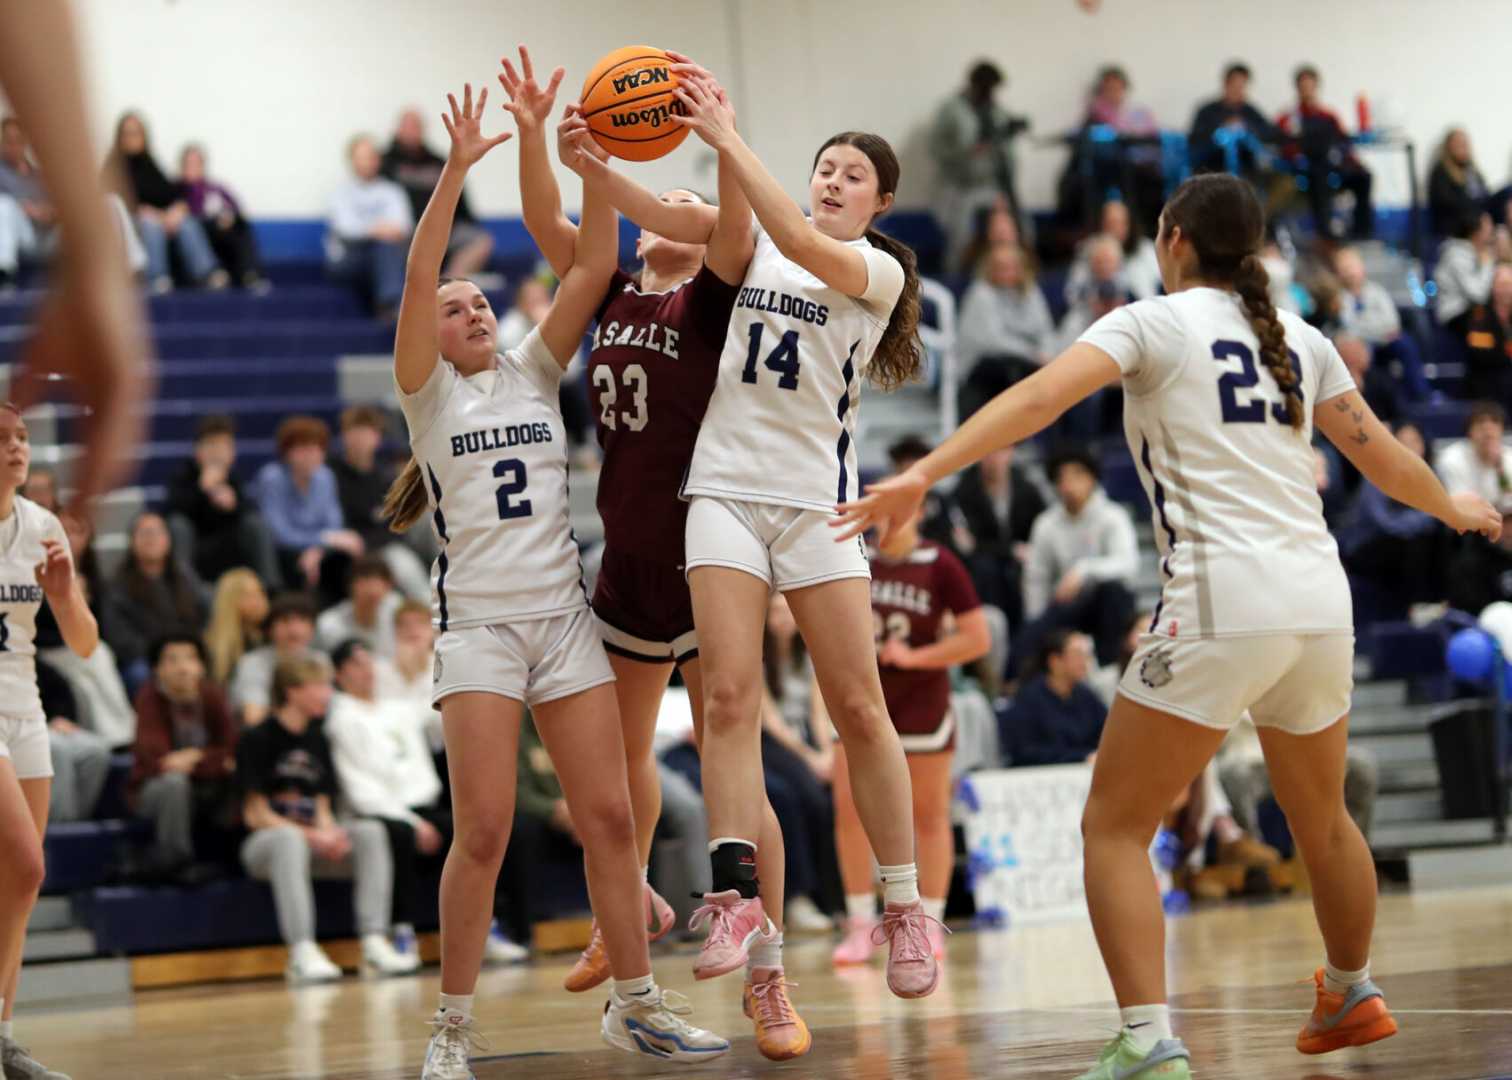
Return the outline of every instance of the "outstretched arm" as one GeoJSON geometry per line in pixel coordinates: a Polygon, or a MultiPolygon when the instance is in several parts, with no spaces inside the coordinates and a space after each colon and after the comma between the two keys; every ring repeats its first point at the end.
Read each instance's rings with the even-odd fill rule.
{"type": "Polygon", "coordinates": [[[670,204],[662,202],[656,194],[606,163],[595,159],[595,163],[585,163],[585,175],[590,175],[600,184],[610,205],[639,227],[678,243],[701,244],[710,243],[719,212],[715,207],[699,203],[670,204]]]}
{"type": "Polygon", "coordinates": [[[681,80],[675,91],[688,115],[672,117],[675,121],[693,128],[705,142],[718,151],[722,165],[727,161],[760,223],[781,253],[826,283],[849,296],[862,296],[867,290],[870,278],[866,260],[859,250],[827,236],[811,225],[799,205],[790,198],[735,129],[733,112],[719,87],[703,76],[695,65],[679,64],[674,66],[681,80]]]}
{"type": "Polygon", "coordinates": [[[996,396],[931,453],[903,472],[869,486],[862,499],[840,505],[832,525],[838,529],[837,540],[847,540],[874,526],[882,529],[881,543],[885,544],[896,524],[910,519],[932,484],[996,450],[1014,445],[1044,429],[1072,406],[1096,391],[1117,381],[1121,372],[1111,356],[1095,346],[1078,342],[1037,372],[996,396]]]}
{"type": "Polygon", "coordinates": [[[1458,532],[1478,532],[1495,540],[1501,535],[1502,515],[1482,497],[1471,493],[1449,494],[1425,460],[1402,444],[1379,420],[1358,391],[1351,391],[1318,404],[1313,411],[1315,425],[1361,473],[1390,498],[1433,516],[1458,532]]]}
{"type": "Polygon", "coordinates": [[[594,313],[602,301],[617,265],[617,215],[603,188],[586,166],[588,162],[598,160],[585,141],[592,139],[577,107],[572,106],[559,129],[559,138],[563,145],[564,162],[584,177],[582,218],[577,233],[571,268],[563,278],[547,314],[540,324],[540,331],[547,347],[563,368],[570,362],[594,313]]]}
{"type": "Polygon", "coordinates": [[[489,139],[481,134],[481,120],[487,98],[487,88],[482,90],[474,107],[470,83],[465,85],[462,107],[449,93],[450,114],[443,113],[441,117],[451,139],[451,149],[436,187],[414,233],[407,259],[405,285],[401,300],[394,355],[395,374],[400,390],[408,395],[419,391],[430,376],[438,357],[436,291],[457,206],[468,170],[489,151],[513,136],[508,132],[489,139]]]}
{"type": "MultiPolygon", "coordinates": [[[[718,195],[719,203],[715,225],[707,246],[705,261],[711,271],[727,284],[739,284],[743,280],[754,250],[754,232],[751,221],[752,207],[741,186],[733,165],[723,154],[718,157],[718,195]]],[[[729,108],[728,98],[723,89],[708,76],[722,106],[729,108]]],[[[692,64],[679,54],[670,54],[676,60],[692,64]]]]}
{"type": "Polygon", "coordinates": [[[557,278],[564,278],[572,263],[578,228],[563,213],[560,191],[551,164],[545,126],[565,71],[562,67],[555,68],[545,88],[537,82],[528,49],[522,44],[519,48],[521,69],[518,74],[508,57],[503,58],[499,80],[510,100],[504,107],[514,116],[519,137],[519,173],[524,224],[557,278]]]}

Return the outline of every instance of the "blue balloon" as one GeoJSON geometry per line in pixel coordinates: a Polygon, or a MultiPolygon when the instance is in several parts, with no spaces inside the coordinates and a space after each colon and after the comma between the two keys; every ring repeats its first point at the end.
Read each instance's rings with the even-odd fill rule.
{"type": "Polygon", "coordinates": [[[1480,683],[1491,674],[1498,651],[1497,646],[1488,634],[1479,629],[1463,629],[1454,634],[1449,641],[1446,652],[1446,659],[1449,670],[1458,678],[1467,682],[1480,683]]]}

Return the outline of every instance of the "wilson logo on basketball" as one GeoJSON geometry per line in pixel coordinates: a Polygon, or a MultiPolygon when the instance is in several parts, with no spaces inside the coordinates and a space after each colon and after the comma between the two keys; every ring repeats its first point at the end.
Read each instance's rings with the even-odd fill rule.
{"type": "Polygon", "coordinates": [[[674,101],[669,104],[652,106],[636,110],[621,112],[616,111],[609,114],[613,128],[625,128],[646,124],[654,129],[659,128],[665,123],[669,123],[672,115],[687,115],[681,101],[674,101]]]}
{"type": "Polygon", "coordinates": [[[612,79],[614,94],[622,94],[629,90],[661,83],[670,83],[670,71],[663,66],[632,71],[612,79]]]}

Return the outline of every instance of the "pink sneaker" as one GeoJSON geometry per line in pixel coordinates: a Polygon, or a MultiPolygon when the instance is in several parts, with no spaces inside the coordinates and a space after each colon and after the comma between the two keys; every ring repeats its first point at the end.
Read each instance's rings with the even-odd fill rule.
{"type": "Polygon", "coordinates": [[[932,954],[937,962],[942,962],[945,958],[945,939],[950,930],[941,923],[931,919],[926,927],[926,931],[932,954]]]}
{"type": "Polygon", "coordinates": [[[836,966],[863,965],[869,962],[875,950],[872,936],[878,925],[876,918],[848,918],[845,922],[845,934],[842,940],[833,950],[832,961],[836,966]]]}
{"type": "Polygon", "coordinates": [[[646,919],[649,942],[661,941],[673,928],[676,921],[676,914],[669,904],[648,884],[645,887],[646,919]]]}
{"type": "Polygon", "coordinates": [[[700,980],[718,977],[743,967],[747,963],[749,948],[759,935],[776,933],[775,926],[766,918],[760,897],[745,900],[734,889],[704,895],[705,904],[695,910],[688,926],[695,931],[707,925],[709,932],[694,966],[695,977],[700,980]]]}
{"type": "Polygon", "coordinates": [[[924,914],[921,903],[917,901],[909,904],[888,903],[885,907],[882,923],[874,928],[871,941],[880,946],[885,938],[890,945],[887,966],[887,983],[896,997],[915,998],[926,996],[933,992],[939,981],[939,966],[932,948],[927,924],[937,921],[924,914]]]}

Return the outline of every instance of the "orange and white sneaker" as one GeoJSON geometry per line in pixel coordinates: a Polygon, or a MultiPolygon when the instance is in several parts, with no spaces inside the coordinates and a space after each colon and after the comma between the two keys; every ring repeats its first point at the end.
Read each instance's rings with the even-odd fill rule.
{"type": "Polygon", "coordinates": [[[927,928],[929,923],[939,923],[924,913],[921,902],[916,901],[910,904],[886,903],[882,922],[872,932],[872,942],[879,946],[885,939],[890,947],[886,970],[888,986],[896,997],[915,998],[930,995],[938,985],[940,971],[927,928]]]}
{"type": "Polygon", "coordinates": [[[672,930],[676,922],[676,913],[663,897],[648,884],[645,887],[645,903],[648,938],[652,942],[661,940],[672,930]]]}
{"type": "Polygon", "coordinates": [[[1320,968],[1315,973],[1316,1002],[1311,1016],[1297,1038],[1297,1049],[1303,1054],[1322,1054],[1348,1047],[1368,1045],[1396,1034],[1398,1027],[1386,1004],[1381,990],[1370,979],[1353,987],[1345,994],[1333,993],[1326,988],[1324,970],[1320,968]]]}
{"type": "Polygon", "coordinates": [[[589,943],[564,979],[564,987],[568,992],[581,993],[598,986],[610,977],[611,972],[606,947],[599,927],[595,919],[589,943]]]}
{"type": "Polygon", "coordinates": [[[832,961],[835,966],[865,965],[870,961],[876,948],[871,937],[879,922],[874,918],[848,918],[845,922],[845,930],[844,937],[835,947],[832,953],[832,961]]]}
{"type": "Polygon", "coordinates": [[[690,921],[690,929],[696,931],[707,925],[708,935],[694,966],[695,978],[702,980],[728,974],[746,965],[750,947],[758,937],[776,933],[776,928],[765,915],[760,897],[745,899],[734,889],[704,895],[705,904],[696,909],[690,921]]]}
{"type": "Polygon", "coordinates": [[[788,1060],[807,1054],[811,1048],[812,1038],[808,1028],[793,1006],[787,990],[797,985],[786,981],[782,967],[753,968],[748,974],[743,991],[743,1012],[754,1022],[757,1047],[764,1057],[776,1061],[788,1060]]]}

